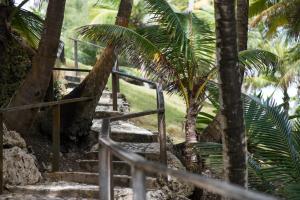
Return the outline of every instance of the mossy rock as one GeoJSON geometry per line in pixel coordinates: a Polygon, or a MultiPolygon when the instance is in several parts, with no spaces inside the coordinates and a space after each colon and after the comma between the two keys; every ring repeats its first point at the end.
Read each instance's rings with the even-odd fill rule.
{"type": "Polygon", "coordinates": [[[4,63],[1,63],[0,68],[1,71],[0,76],[0,106],[5,106],[16,90],[19,86],[31,67],[31,61],[30,57],[26,51],[17,41],[13,40],[7,42],[6,46],[6,50],[5,54],[4,63]]]}

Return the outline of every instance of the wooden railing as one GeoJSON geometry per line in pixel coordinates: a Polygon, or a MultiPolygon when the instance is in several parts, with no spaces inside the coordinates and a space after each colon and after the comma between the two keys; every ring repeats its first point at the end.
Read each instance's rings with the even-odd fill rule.
{"type": "MultiPolygon", "coordinates": [[[[146,178],[145,173],[157,174],[157,177],[164,176],[171,176],[183,182],[190,184],[208,191],[212,193],[220,195],[227,198],[239,200],[275,200],[274,197],[264,194],[244,189],[244,188],[221,181],[180,170],[174,170],[167,167],[167,166],[157,162],[149,161],[137,154],[126,150],[110,138],[110,122],[121,119],[120,117],[114,117],[110,118],[103,119],[102,129],[99,135],[99,147],[100,145],[99,154],[99,199],[112,200],[114,199],[114,191],[112,170],[113,172],[112,157],[113,155],[126,162],[131,166],[133,197],[134,200],[146,200],[146,178]]],[[[143,113],[129,114],[122,116],[122,120],[131,118],[146,115],[150,113],[143,113]]]]}
{"type": "MultiPolygon", "coordinates": [[[[112,170],[113,172],[112,157],[114,155],[126,162],[131,166],[132,184],[134,200],[146,200],[146,196],[145,173],[147,172],[157,174],[157,177],[162,176],[166,177],[171,176],[187,183],[227,198],[241,200],[239,199],[248,200],[274,200],[275,198],[264,194],[251,191],[242,188],[225,182],[180,170],[174,170],[167,167],[166,139],[165,120],[165,112],[162,85],[142,78],[138,78],[127,74],[116,71],[111,72],[117,76],[122,76],[152,85],[156,88],[157,100],[157,110],[146,111],[135,113],[131,113],[116,117],[107,118],[103,120],[102,129],[99,135],[99,191],[99,199],[114,200],[113,181],[112,170]],[[149,161],[135,153],[129,152],[121,147],[110,138],[110,122],[120,120],[122,120],[149,115],[156,114],[158,115],[158,124],[160,148],[160,163],[149,161]]],[[[113,97],[117,99],[117,89],[116,85],[117,81],[112,81],[113,97]]],[[[114,101],[114,108],[117,109],[117,101],[114,101]]],[[[113,79],[119,77],[115,76],[112,76],[113,79]]]]}
{"type": "Polygon", "coordinates": [[[82,98],[77,98],[55,101],[38,103],[19,106],[15,107],[1,108],[0,111],[0,126],[1,124],[0,131],[0,192],[2,195],[3,189],[3,138],[4,130],[3,131],[4,116],[3,118],[4,113],[32,109],[38,109],[48,107],[52,107],[53,114],[52,135],[52,171],[59,171],[60,144],[60,109],[61,105],[67,104],[74,103],[89,101],[93,99],[93,97],[80,97],[82,98]]]}

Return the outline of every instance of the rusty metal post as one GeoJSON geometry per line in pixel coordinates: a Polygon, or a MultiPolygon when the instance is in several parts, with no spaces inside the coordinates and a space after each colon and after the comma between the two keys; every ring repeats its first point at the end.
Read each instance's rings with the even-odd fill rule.
{"type": "Polygon", "coordinates": [[[144,171],[135,167],[136,166],[132,166],[131,172],[132,178],[133,197],[133,200],[146,200],[146,196],[145,175],[144,171]]]}
{"type": "Polygon", "coordinates": [[[52,139],[52,143],[53,148],[52,153],[52,171],[54,172],[59,171],[59,167],[60,151],[60,105],[56,105],[54,106],[53,107],[53,122],[52,139]]]}
{"type": "Polygon", "coordinates": [[[3,137],[4,133],[3,126],[4,119],[3,117],[3,113],[0,113],[0,126],[1,124],[0,131],[0,194],[4,193],[3,192],[3,137]]]}
{"type": "MultiPolygon", "coordinates": [[[[118,110],[118,75],[113,72],[112,73],[112,92],[113,106],[113,110],[116,111],[118,110]]],[[[116,61],[114,69],[116,70],[117,66],[116,68],[117,64],[117,61],[116,61]]]]}
{"type": "MultiPolygon", "coordinates": [[[[79,67],[78,62],[78,42],[75,38],[73,41],[74,41],[74,64],[76,69],[80,68],[79,67]]],[[[78,74],[78,72],[76,72],[76,77],[78,74]]]]}
{"type": "Polygon", "coordinates": [[[158,113],[158,130],[159,134],[160,152],[160,162],[165,165],[167,165],[167,156],[166,137],[166,132],[165,115],[165,111],[163,91],[161,83],[156,85],[157,97],[157,109],[162,109],[163,111],[158,113]]]}
{"type": "MultiPolygon", "coordinates": [[[[99,192],[99,198],[102,200],[113,200],[114,198],[113,184],[112,165],[112,156],[110,151],[105,145],[101,145],[100,140],[99,143],[99,192]]],[[[100,137],[109,137],[110,127],[110,120],[108,119],[103,119],[102,128],[102,130],[99,136],[100,137]]]]}

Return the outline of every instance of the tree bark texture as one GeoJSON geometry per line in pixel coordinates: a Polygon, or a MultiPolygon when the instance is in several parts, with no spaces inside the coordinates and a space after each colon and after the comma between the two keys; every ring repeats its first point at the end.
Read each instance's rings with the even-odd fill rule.
{"type": "MultiPolygon", "coordinates": [[[[60,39],[61,30],[64,16],[65,0],[50,0],[48,5],[44,28],[39,45],[37,54],[34,57],[32,63],[32,67],[30,71],[27,75],[24,81],[14,95],[9,103],[9,107],[13,107],[22,105],[38,103],[43,101],[49,84],[52,72],[55,62],[57,54],[57,51],[60,39]]],[[[8,127],[21,133],[26,133],[31,126],[37,113],[38,109],[33,109],[31,110],[24,110],[20,115],[20,112],[10,112],[5,114],[5,121],[8,127]]]]}
{"type": "Polygon", "coordinates": [[[237,33],[236,29],[235,8],[235,0],[215,0],[215,12],[217,45],[217,64],[219,76],[219,84],[223,134],[222,138],[223,144],[224,166],[224,170],[225,180],[238,185],[245,187],[247,184],[246,149],[245,131],[241,93],[241,76],[238,61],[237,33]]]}
{"type": "MultiPolygon", "coordinates": [[[[237,20],[237,26],[238,44],[238,50],[240,51],[247,50],[248,34],[248,26],[249,0],[237,0],[237,12],[236,16],[237,20]]],[[[244,74],[244,69],[242,65],[241,68],[241,78],[243,82],[244,74]]]]}
{"type": "MultiPolygon", "coordinates": [[[[82,136],[83,136],[89,132],[90,127],[94,115],[95,109],[105,87],[114,65],[116,61],[115,49],[114,45],[108,45],[104,50],[102,54],[94,66],[92,70],[79,86],[75,88],[72,92],[64,97],[64,99],[79,97],[94,97],[94,100],[90,102],[79,103],[71,105],[64,105],[62,108],[62,122],[63,134],[66,139],[77,140],[82,136]]],[[[132,10],[133,0],[121,0],[115,24],[121,26],[127,27],[129,22],[130,15],[132,10]]]]}
{"type": "Polygon", "coordinates": [[[9,38],[8,22],[9,12],[9,11],[6,5],[0,4],[0,63],[5,63],[4,58],[5,60],[5,55],[7,42],[9,38]]]}

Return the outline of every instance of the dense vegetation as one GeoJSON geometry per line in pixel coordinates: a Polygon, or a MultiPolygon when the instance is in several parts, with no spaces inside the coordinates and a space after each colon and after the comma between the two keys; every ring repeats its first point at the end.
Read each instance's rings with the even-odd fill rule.
{"type": "MultiPolygon", "coordinates": [[[[0,82],[1,92],[0,105],[4,107],[40,102],[44,100],[49,84],[57,50],[63,41],[66,60],[62,65],[73,68],[74,51],[73,42],[70,38],[77,38],[103,46],[101,48],[78,42],[80,68],[87,68],[92,70],[78,87],[62,98],[66,99],[87,96],[95,97],[94,101],[84,104],[62,107],[64,139],[78,144],[79,138],[88,134],[92,113],[107,83],[110,85],[109,75],[116,61],[122,66],[121,70],[127,73],[145,77],[162,83],[165,91],[167,132],[176,142],[183,141],[185,164],[188,169],[201,174],[204,168],[212,171],[214,175],[244,187],[248,181],[251,188],[290,199],[300,199],[300,171],[299,64],[299,16],[300,0],[249,0],[228,1],[214,0],[185,1],[173,0],[142,0],[86,1],[80,0],[64,1],[53,0],[29,11],[22,8],[28,1],[22,1],[19,7],[13,0],[0,2],[0,35],[0,47],[4,49],[0,54],[1,69],[0,82]],[[41,32],[43,23],[51,32],[41,32]]],[[[141,111],[155,108],[155,93],[147,87],[133,85],[121,79],[121,91],[126,95],[131,107],[131,111],[141,111]]],[[[7,125],[20,131],[30,127],[37,113],[36,109],[24,114],[24,118],[16,119],[16,113],[5,116],[7,125]]],[[[156,126],[154,117],[145,117],[133,122],[150,129],[156,126]]]]}

